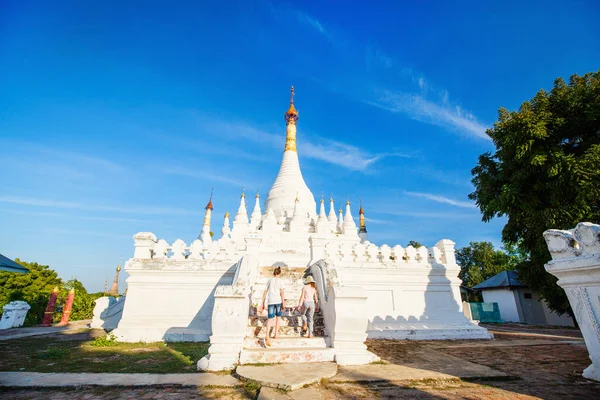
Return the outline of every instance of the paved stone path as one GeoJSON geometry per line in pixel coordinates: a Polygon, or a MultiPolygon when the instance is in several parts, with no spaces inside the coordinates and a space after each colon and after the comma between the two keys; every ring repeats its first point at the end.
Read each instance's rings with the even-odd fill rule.
{"type": "Polygon", "coordinates": [[[170,374],[130,374],[108,373],[45,373],[23,372],[0,372],[0,386],[23,387],[57,387],[80,386],[139,386],[162,385],[203,386],[232,387],[241,385],[240,381],[230,375],[220,375],[208,373],[170,374]]]}
{"type": "Polygon", "coordinates": [[[253,366],[249,365],[239,366],[236,370],[236,374],[243,380],[253,380],[265,386],[286,390],[295,390],[301,388],[306,385],[317,383],[323,378],[330,378],[336,375],[338,368],[337,364],[330,362],[325,362],[321,363],[295,363],[264,366],[253,366]]]}
{"type": "Polygon", "coordinates": [[[33,336],[47,335],[88,328],[91,320],[72,321],[66,326],[39,327],[41,326],[15,328],[4,330],[0,330],[0,340],[6,340],[23,338],[33,336]]]}

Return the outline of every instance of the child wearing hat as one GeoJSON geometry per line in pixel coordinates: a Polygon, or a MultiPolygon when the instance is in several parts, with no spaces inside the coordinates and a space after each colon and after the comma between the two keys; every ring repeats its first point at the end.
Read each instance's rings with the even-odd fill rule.
{"type": "Polygon", "coordinates": [[[318,295],[315,282],[312,276],[308,276],[306,279],[305,284],[302,290],[297,309],[302,313],[302,317],[304,324],[303,328],[306,332],[308,338],[313,338],[314,317],[314,313],[318,311],[318,295]]]}

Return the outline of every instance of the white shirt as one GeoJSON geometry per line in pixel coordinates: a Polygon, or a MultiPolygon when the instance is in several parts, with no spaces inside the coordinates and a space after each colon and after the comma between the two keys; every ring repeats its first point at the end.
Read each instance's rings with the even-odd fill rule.
{"type": "Polygon", "coordinates": [[[279,304],[283,302],[281,297],[280,290],[283,289],[283,283],[281,279],[275,277],[268,280],[266,287],[267,294],[266,301],[267,305],[274,304],[279,304]]]}

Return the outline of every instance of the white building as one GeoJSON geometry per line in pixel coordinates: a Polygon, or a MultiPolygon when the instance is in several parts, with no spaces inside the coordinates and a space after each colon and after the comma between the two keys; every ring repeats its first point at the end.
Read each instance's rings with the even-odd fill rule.
{"type": "Polygon", "coordinates": [[[298,362],[334,360],[341,364],[358,364],[372,362],[377,357],[366,351],[365,338],[445,339],[492,338],[488,331],[471,323],[463,316],[453,241],[443,239],[429,249],[386,245],[378,246],[368,241],[362,206],[360,210],[360,227],[356,226],[350,202],[346,202],[336,218],[335,200],[329,199],[329,213],[322,198],[318,207],[301,174],[296,141],[298,114],[295,108],[293,86],[290,106],[285,114],[286,136],[283,157],[279,172],[266,198],[263,211],[258,194],[249,218],[244,193],[231,227],[228,213],[224,216],[220,238],[211,238],[212,200],[206,208],[206,215],[200,237],[189,244],[180,239],[171,244],[149,232],[134,234],[135,254],[124,266],[128,274],[128,292],[115,335],[122,341],[211,341],[209,355],[199,362],[199,368],[211,370],[229,369],[238,363],[267,362],[298,362]],[[311,274],[316,280],[322,307],[321,315],[317,317],[319,336],[312,339],[300,337],[299,317],[288,311],[283,320],[283,337],[269,350],[263,345],[265,316],[256,315],[256,305],[260,300],[266,282],[275,266],[283,266],[287,307],[294,306],[298,299],[304,277],[311,274]]]}
{"type": "Polygon", "coordinates": [[[483,297],[484,303],[497,303],[499,307],[502,320],[506,322],[514,322],[541,325],[574,326],[572,319],[565,314],[559,315],[549,309],[545,301],[540,298],[537,294],[528,287],[520,282],[516,271],[503,271],[498,274],[473,287],[473,290],[480,290],[483,297]]]}

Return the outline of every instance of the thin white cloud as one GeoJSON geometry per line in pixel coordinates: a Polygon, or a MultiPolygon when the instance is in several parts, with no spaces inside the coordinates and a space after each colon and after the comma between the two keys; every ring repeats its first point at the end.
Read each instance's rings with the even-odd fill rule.
{"type": "MultiPolygon", "coordinates": [[[[384,90],[377,93],[365,93],[359,87],[367,81],[367,86],[392,87],[398,87],[398,75],[392,75],[384,73],[355,77],[350,84],[340,85],[345,88],[347,95],[369,104],[394,113],[400,113],[418,121],[457,131],[478,139],[492,140],[486,133],[486,126],[477,120],[474,115],[458,106],[453,106],[449,101],[449,93],[444,89],[434,88],[425,76],[409,67],[400,65],[395,58],[379,48],[370,45],[362,46],[354,44],[354,52],[336,45],[342,59],[347,59],[346,54],[351,53],[360,54],[364,59],[367,71],[375,66],[380,68],[389,69],[393,68],[399,72],[403,80],[409,79],[410,83],[414,86],[414,90],[408,90],[404,92],[397,92],[390,90],[384,90]]],[[[304,12],[298,11],[297,14],[302,16],[301,20],[305,25],[309,25],[318,30],[323,24],[304,12]]],[[[335,86],[328,82],[327,87],[335,86]]],[[[406,82],[401,82],[404,87],[406,82]]]]}
{"type": "Polygon", "coordinates": [[[436,195],[427,193],[413,192],[405,191],[404,193],[409,196],[425,198],[429,200],[434,201],[440,203],[448,204],[456,207],[469,208],[476,208],[475,204],[471,202],[455,200],[444,196],[436,195]]]}
{"type": "Polygon", "coordinates": [[[369,218],[365,217],[365,222],[369,224],[384,225],[394,225],[393,221],[377,219],[369,218]]]}
{"type": "Polygon", "coordinates": [[[14,196],[0,196],[0,203],[8,203],[28,206],[67,209],[76,209],[98,211],[109,211],[136,214],[167,215],[198,215],[198,212],[177,208],[150,207],[144,206],[137,206],[133,207],[85,204],[70,202],[14,196]]]}
{"type": "Polygon", "coordinates": [[[296,14],[300,22],[307,24],[317,31],[322,34],[327,35],[328,33],[324,26],[317,19],[312,17],[306,13],[299,10],[296,14]]]}
{"type": "Polygon", "coordinates": [[[403,93],[395,93],[388,90],[384,90],[376,101],[367,101],[368,104],[396,113],[401,113],[407,115],[412,119],[448,128],[454,129],[480,139],[492,140],[486,133],[486,127],[478,121],[473,114],[464,110],[458,106],[453,107],[447,104],[439,104],[429,100],[419,94],[403,93]]]}
{"type": "Polygon", "coordinates": [[[480,219],[480,215],[476,213],[463,213],[441,212],[432,212],[410,211],[379,211],[376,213],[380,214],[396,216],[416,218],[448,219],[464,219],[469,218],[480,219]]]}
{"type": "MultiPolygon", "coordinates": [[[[302,157],[315,159],[356,171],[365,171],[374,163],[386,157],[412,157],[409,155],[397,152],[370,154],[352,145],[326,139],[312,140],[299,132],[298,137],[298,150],[302,157]]],[[[236,139],[242,138],[248,140],[274,148],[283,149],[285,141],[285,134],[275,134],[241,121],[224,121],[220,119],[204,116],[198,118],[200,127],[221,138],[236,139]]]]}

